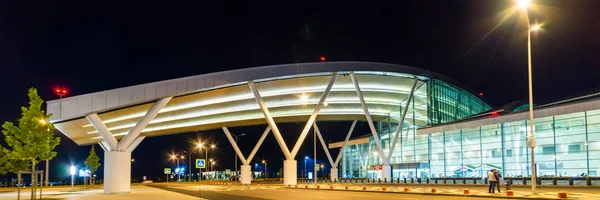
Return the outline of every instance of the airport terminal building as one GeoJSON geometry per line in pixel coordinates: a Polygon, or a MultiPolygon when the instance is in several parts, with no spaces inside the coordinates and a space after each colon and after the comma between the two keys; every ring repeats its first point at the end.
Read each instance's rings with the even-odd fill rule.
{"type": "MultiPolygon", "coordinates": [[[[485,177],[487,169],[499,169],[505,176],[520,177],[529,177],[531,172],[531,151],[526,145],[529,132],[528,104],[521,104],[517,102],[498,109],[486,111],[470,117],[449,122],[433,123],[423,127],[413,127],[404,125],[391,157],[392,178],[438,178],[485,177]]],[[[534,155],[538,177],[597,176],[600,171],[600,93],[589,93],[583,95],[544,105],[534,106],[534,136],[537,143],[534,155]]],[[[340,177],[351,178],[381,178],[381,163],[372,137],[366,135],[349,141],[343,153],[343,158],[340,167],[340,177]]],[[[394,126],[390,129],[381,128],[378,134],[383,144],[389,144],[395,130],[394,126]]],[[[331,143],[329,148],[339,148],[342,142],[331,143]]],[[[451,97],[450,101],[457,101],[451,97]]]]}
{"type": "MultiPolygon", "coordinates": [[[[285,185],[296,185],[299,172],[298,152],[311,129],[318,135],[323,148],[328,150],[317,124],[322,122],[353,121],[344,142],[329,143],[329,148],[342,148],[342,154],[335,159],[326,150],[332,178],[371,177],[389,181],[396,177],[481,177],[484,171],[491,168],[501,169],[506,175],[528,176],[530,155],[525,147],[528,121],[522,107],[495,109],[459,83],[442,75],[416,68],[393,64],[366,62],[321,62],[277,65],[242,69],[211,73],[131,86],[69,97],[47,102],[47,110],[52,116],[49,120],[61,132],[78,145],[98,144],[104,150],[104,193],[122,193],[130,191],[131,153],[147,137],[158,137],[162,135],[220,129],[228,139],[241,162],[240,180],[244,185],[251,182],[251,161],[267,135],[273,134],[285,158],[283,162],[283,181],[285,185]],[[266,124],[266,128],[250,154],[239,149],[228,128],[266,124]],[[304,130],[285,134],[294,134],[299,139],[292,141],[285,141],[276,124],[305,122],[304,130]],[[357,121],[368,122],[369,135],[352,134],[357,121]]],[[[542,175],[596,175],[600,164],[600,136],[597,125],[600,120],[600,100],[591,95],[535,107],[535,129],[538,146],[536,150],[537,166],[542,175]]],[[[256,142],[247,136],[239,142],[256,142]]]]}

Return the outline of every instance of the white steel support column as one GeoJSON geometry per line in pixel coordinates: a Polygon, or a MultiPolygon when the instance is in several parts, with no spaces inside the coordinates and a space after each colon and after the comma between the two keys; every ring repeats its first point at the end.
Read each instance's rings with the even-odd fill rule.
{"type": "Polygon", "coordinates": [[[411,91],[407,100],[407,102],[403,110],[401,119],[400,120],[396,130],[391,144],[390,145],[390,151],[389,151],[386,159],[389,161],[394,150],[399,134],[401,131],[404,120],[414,93],[418,80],[416,77],[413,83],[411,91]]]}
{"type": "Polygon", "coordinates": [[[104,152],[107,152],[107,150],[104,146],[102,142],[98,142],[99,146],[102,148],[104,152]]]}
{"type": "Polygon", "coordinates": [[[145,140],[145,136],[140,136],[138,137],[128,146],[126,150],[127,152],[131,152],[141,143],[144,138],[145,140]]]}
{"type": "Polygon", "coordinates": [[[286,158],[284,162],[284,185],[297,185],[297,169],[295,157],[310,128],[313,124],[317,116],[319,111],[330,92],[333,85],[338,78],[338,74],[334,73],[329,83],[305,126],[300,135],[294,147],[291,152],[289,150],[285,142],[282,137],[280,132],[263,99],[256,87],[255,83],[252,81],[248,81],[248,85],[263,113],[276,138],[279,145],[286,158]]]}
{"type": "Polygon", "coordinates": [[[251,174],[251,166],[248,164],[243,164],[242,166],[241,164],[240,182],[240,183],[245,185],[250,184],[251,184],[252,177],[251,174]]]}
{"type": "MultiPolygon", "coordinates": [[[[336,176],[337,176],[337,169],[335,163],[332,158],[327,148],[326,144],[323,139],[322,135],[316,123],[313,124],[315,125],[313,125],[322,147],[333,169],[335,168],[336,172],[336,176]]],[[[330,178],[332,181],[335,180],[333,176],[333,172],[331,172],[331,176],[330,178]]],[[[334,177],[336,178],[338,177],[334,177]]],[[[316,161],[316,158],[315,159],[316,161]]]]}
{"type": "Polygon", "coordinates": [[[102,137],[104,141],[98,142],[104,151],[104,194],[130,193],[131,174],[131,153],[141,142],[146,136],[139,136],[142,130],[148,125],[150,121],[154,119],[160,110],[169,102],[172,97],[168,97],[158,101],[151,108],[138,122],[119,143],[96,113],[89,114],[86,117],[102,137]]]}
{"type": "Polygon", "coordinates": [[[306,137],[310,128],[314,123],[317,116],[324,102],[325,101],[338,77],[338,73],[334,73],[330,81],[321,97],[314,110],[301,133],[294,147],[291,152],[292,158],[296,158],[295,157],[306,137]]]}
{"type": "Polygon", "coordinates": [[[375,142],[377,146],[379,156],[381,159],[383,163],[383,168],[382,179],[387,180],[391,180],[391,167],[387,172],[385,166],[389,166],[389,162],[386,158],[383,152],[382,146],[378,136],[373,122],[371,117],[364,99],[364,97],[360,88],[358,81],[354,72],[351,72],[350,75],[360,101],[366,118],[371,131],[375,142]]]}
{"type": "Polygon", "coordinates": [[[338,166],[342,156],[345,148],[354,129],[357,122],[357,120],[354,120],[352,124],[345,139],[343,146],[341,147],[337,157],[331,169],[331,180],[334,181],[337,179],[338,179],[338,175],[339,175],[337,166],[338,166]]]}
{"type": "Polygon", "coordinates": [[[122,138],[119,144],[119,151],[126,151],[129,146],[140,134],[143,128],[144,128],[148,125],[150,121],[154,119],[158,113],[172,98],[173,97],[169,97],[161,99],[155,103],[127,134],[127,135],[122,138]]]}
{"type": "Polygon", "coordinates": [[[224,132],[227,138],[233,147],[235,151],[242,163],[241,167],[240,182],[243,184],[250,184],[252,179],[251,178],[251,167],[249,164],[258,150],[271,129],[270,125],[265,130],[261,136],[261,137],[250,154],[248,158],[245,157],[241,151],[236,143],[227,127],[221,127],[224,132]]]}
{"type": "Polygon", "coordinates": [[[364,99],[364,97],[360,88],[358,81],[354,72],[351,72],[350,75],[355,88],[357,94],[361,103],[362,108],[373,136],[377,147],[378,148],[379,156],[384,163],[384,166],[388,164],[383,153],[382,147],[373,122],[371,117],[364,99]]]}
{"type": "Polygon", "coordinates": [[[101,136],[103,140],[107,145],[106,147],[110,148],[111,150],[119,148],[118,147],[118,142],[99,117],[96,113],[92,113],[92,114],[86,116],[87,119],[98,132],[101,136]]]}
{"type": "Polygon", "coordinates": [[[111,194],[128,193],[130,192],[131,174],[131,152],[110,151],[108,152],[104,152],[104,177],[103,181],[104,189],[104,194],[111,194]]]}
{"type": "Polygon", "coordinates": [[[262,111],[265,116],[267,122],[272,129],[273,133],[274,134],[279,145],[286,159],[293,159],[289,150],[285,142],[270,113],[264,102],[253,81],[249,81],[248,84],[254,96],[262,111]]]}

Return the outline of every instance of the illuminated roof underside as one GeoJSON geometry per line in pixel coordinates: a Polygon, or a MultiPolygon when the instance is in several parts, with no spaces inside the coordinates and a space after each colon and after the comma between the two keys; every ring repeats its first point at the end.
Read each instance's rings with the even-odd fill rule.
{"type": "MultiPolygon", "coordinates": [[[[245,81],[227,87],[174,97],[159,113],[142,132],[142,136],[153,136],[176,133],[213,129],[225,126],[229,127],[262,124],[266,124],[265,118],[245,81]]],[[[265,80],[256,84],[259,91],[270,111],[277,122],[285,122],[306,121],[313,110],[331,78],[331,72],[328,76],[321,73],[297,77],[288,77],[281,79],[265,80]]],[[[408,74],[384,75],[356,72],[359,83],[369,110],[374,121],[387,120],[388,115],[392,121],[398,121],[400,117],[400,105],[404,105],[409,94],[413,80],[413,76],[408,74]]],[[[343,120],[365,120],[364,114],[357,95],[349,76],[340,76],[334,85],[318,116],[316,121],[343,120]]],[[[114,135],[119,138],[126,134],[154,103],[153,102],[122,108],[98,114],[114,135]]],[[[80,145],[96,143],[102,140],[97,132],[85,118],[77,118],[70,120],[55,123],[56,127],[76,143],[80,145]]],[[[427,113],[427,91],[422,76],[415,91],[414,106],[415,113],[414,120],[416,126],[425,126],[428,122],[427,113]]],[[[413,122],[413,116],[407,116],[405,122],[413,122]]],[[[409,108],[412,113],[413,106],[409,108]]]]}

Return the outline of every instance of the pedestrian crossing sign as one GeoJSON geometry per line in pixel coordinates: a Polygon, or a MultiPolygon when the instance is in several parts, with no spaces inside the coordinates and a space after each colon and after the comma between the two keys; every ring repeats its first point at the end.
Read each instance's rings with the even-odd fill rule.
{"type": "Polygon", "coordinates": [[[199,168],[204,169],[205,167],[205,159],[196,159],[196,168],[199,168]]]}
{"type": "Polygon", "coordinates": [[[171,168],[164,168],[164,174],[171,174],[171,168]]]}

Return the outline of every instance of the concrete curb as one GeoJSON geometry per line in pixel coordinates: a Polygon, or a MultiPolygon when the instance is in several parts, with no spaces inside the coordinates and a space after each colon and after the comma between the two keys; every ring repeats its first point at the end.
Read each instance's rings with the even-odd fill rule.
{"type": "MultiPolygon", "coordinates": [[[[554,200],[560,198],[540,197],[529,197],[507,196],[484,195],[467,194],[469,195],[461,194],[439,193],[432,193],[410,192],[403,192],[385,191],[377,190],[379,191],[371,190],[355,190],[333,189],[324,189],[308,188],[304,188],[284,187],[287,189],[300,189],[307,190],[305,189],[313,190],[332,191],[355,192],[369,192],[376,193],[399,194],[407,194],[428,195],[451,196],[473,197],[480,198],[494,198],[517,199],[533,199],[546,200],[550,199],[554,200]]],[[[570,197],[572,198],[561,198],[559,199],[569,200],[580,199],[578,198],[574,198],[570,197]]]]}

